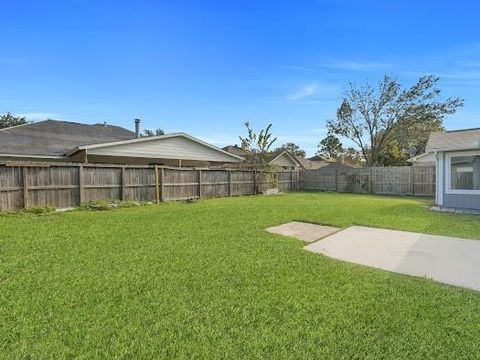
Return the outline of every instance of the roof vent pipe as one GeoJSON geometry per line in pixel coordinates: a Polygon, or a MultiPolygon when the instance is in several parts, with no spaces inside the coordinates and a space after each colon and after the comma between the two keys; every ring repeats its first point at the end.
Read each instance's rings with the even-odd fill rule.
{"type": "Polygon", "coordinates": [[[136,138],[140,138],[140,119],[136,118],[138,119],[134,119],[135,126],[135,130],[136,138]]]}

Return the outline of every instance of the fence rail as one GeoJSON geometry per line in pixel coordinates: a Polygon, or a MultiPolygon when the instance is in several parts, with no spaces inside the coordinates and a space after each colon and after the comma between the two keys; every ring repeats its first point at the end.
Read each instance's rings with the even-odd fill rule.
{"type": "Polygon", "coordinates": [[[319,190],[358,193],[365,193],[399,195],[435,196],[435,167],[431,166],[425,167],[404,167],[382,167],[360,168],[341,169],[337,168],[328,168],[302,171],[300,175],[300,188],[307,190],[319,190]]]}
{"type": "Polygon", "coordinates": [[[283,192],[302,189],[309,190],[325,190],[343,192],[406,195],[434,196],[435,192],[435,167],[386,167],[341,169],[329,168],[302,171],[290,170],[266,174],[245,170],[174,168],[169,167],[102,164],[76,164],[42,163],[25,164],[17,163],[7,163],[0,166],[0,211],[17,210],[23,208],[53,206],[58,208],[73,207],[88,201],[111,199],[139,201],[154,201],[182,200],[194,198],[251,195],[264,191],[273,186],[277,186],[283,192]]]}
{"type": "Polygon", "coordinates": [[[154,201],[183,200],[192,198],[249,195],[261,192],[277,183],[279,190],[284,192],[299,189],[299,171],[281,171],[269,175],[247,170],[219,170],[163,167],[157,166],[127,166],[108,164],[70,164],[48,163],[29,164],[9,163],[0,166],[0,211],[18,210],[23,208],[53,206],[59,208],[73,207],[85,202],[106,199],[141,201],[154,201]]]}

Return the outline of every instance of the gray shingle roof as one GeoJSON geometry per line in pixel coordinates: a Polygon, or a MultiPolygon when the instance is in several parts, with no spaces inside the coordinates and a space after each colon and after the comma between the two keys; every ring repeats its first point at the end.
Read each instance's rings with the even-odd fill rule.
{"type": "Polygon", "coordinates": [[[121,127],[110,125],[97,124],[91,125],[72,122],[51,120],[46,120],[38,122],[4,129],[0,129],[0,154],[39,155],[56,156],[63,155],[69,150],[77,146],[87,145],[132,139],[135,138],[135,133],[121,127]]]}
{"type": "Polygon", "coordinates": [[[451,131],[436,133],[431,134],[426,147],[426,152],[441,151],[448,151],[461,150],[476,149],[480,148],[480,127],[475,129],[471,129],[451,131]]]}
{"type": "Polygon", "coordinates": [[[229,145],[224,147],[221,149],[232,154],[240,156],[245,156],[246,154],[246,152],[236,145],[229,145]]]}

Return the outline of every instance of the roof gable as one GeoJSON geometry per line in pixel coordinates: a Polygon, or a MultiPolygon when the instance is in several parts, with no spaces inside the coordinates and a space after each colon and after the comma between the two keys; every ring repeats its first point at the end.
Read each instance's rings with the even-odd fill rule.
{"type": "Polygon", "coordinates": [[[87,150],[88,154],[96,155],[130,157],[169,159],[196,160],[200,161],[223,162],[239,162],[244,161],[242,157],[232,154],[196,138],[184,133],[171,134],[107,143],[97,144],[77,147],[65,155],[71,155],[81,150],[87,150]]]}
{"type": "Polygon", "coordinates": [[[286,151],[284,151],[274,157],[269,163],[270,164],[280,166],[301,166],[301,164],[295,159],[296,158],[286,151]]]}

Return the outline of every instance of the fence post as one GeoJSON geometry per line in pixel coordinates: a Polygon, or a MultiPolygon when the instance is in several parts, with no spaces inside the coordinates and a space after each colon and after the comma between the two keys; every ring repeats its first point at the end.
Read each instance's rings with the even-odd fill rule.
{"type": "Polygon", "coordinates": [[[335,170],[335,191],[338,192],[339,192],[339,170],[337,167],[335,170]]]}
{"type": "MultiPolygon", "coordinates": [[[[0,172],[0,212],[4,211],[3,210],[2,192],[2,180],[1,171],[0,172]]],[[[0,171],[2,168],[0,165],[0,171]]]]}
{"type": "Polygon", "coordinates": [[[160,195],[159,182],[159,178],[158,165],[156,164],[154,165],[155,181],[155,195],[156,203],[158,204],[160,201],[160,195]]]}
{"type": "Polygon", "coordinates": [[[200,170],[198,170],[198,197],[201,198],[202,196],[202,171],[200,170]]]}
{"type": "Polygon", "coordinates": [[[28,208],[28,167],[24,166],[25,167],[22,167],[23,188],[23,206],[25,209],[28,208]]]}
{"type": "Polygon", "coordinates": [[[83,169],[83,165],[80,165],[78,168],[78,193],[79,191],[78,197],[79,205],[81,205],[84,201],[83,187],[84,187],[83,169]]]}
{"type": "Polygon", "coordinates": [[[160,198],[161,202],[164,202],[165,200],[164,176],[164,168],[161,168],[160,175],[160,198]]]}
{"type": "Polygon", "coordinates": [[[254,195],[257,195],[257,178],[256,173],[257,173],[255,169],[253,172],[254,178],[253,176],[254,191],[254,195]]]}
{"type": "Polygon", "coordinates": [[[121,200],[124,201],[126,197],[126,170],[125,166],[122,166],[121,169],[121,200]]]}
{"type": "Polygon", "coordinates": [[[410,175],[411,189],[411,193],[413,197],[415,194],[415,168],[412,164],[411,169],[410,175]]]}
{"type": "Polygon", "coordinates": [[[374,193],[374,169],[375,168],[371,167],[369,169],[369,193],[374,193]]]}
{"type": "Polygon", "coordinates": [[[232,194],[232,171],[230,170],[228,170],[228,174],[229,190],[229,195],[231,198],[232,194]]]}

